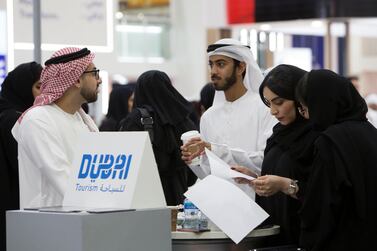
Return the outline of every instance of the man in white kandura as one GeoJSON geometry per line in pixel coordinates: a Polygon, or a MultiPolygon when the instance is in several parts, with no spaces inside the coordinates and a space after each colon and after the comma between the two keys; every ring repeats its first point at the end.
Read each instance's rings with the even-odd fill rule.
{"type": "MultiPolygon", "coordinates": [[[[200,125],[201,138],[196,138],[191,140],[181,147],[183,160],[189,165],[192,159],[203,153],[205,147],[209,149],[226,162],[231,165],[241,165],[249,167],[255,174],[260,174],[261,165],[263,160],[263,154],[267,138],[271,135],[273,126],[276,122],[264,105],[259,96],[259,87],[263,79],[262,73],[254,59],[249,47],[242,45],[239,41],[232,39],[222,39],[208,47],[209,64],[211,73],[211,79],[216,90],[214,102],[213,106],[206,111],[201,118],[200,125]],[[199,146],[199,150],[194,153],[188,151],[189,145],[195,145],[199,146]]],[[[203,155],[201,159],[201,168],[208,168],[208,159],[203,155]]]]}
{"type": "Polygon", "coordinates": [[[35,100],[34,105],[21,116],[12,129],[12,133],[18,143],[19,174],[20,182],[20,208],[34,207],[57,206],[62,204],[65,190],[71,170],[76,145],[80,133],[99,130],[92,120],[82,109],[81,104],[97,101],[98,88],[101,83],[98,70],[93,63],[94,55],[88,49],[72,48],[64,48],[54,53],[50,59],[45,62],[45,67],[41,74],[41,93],[35,100]]]}

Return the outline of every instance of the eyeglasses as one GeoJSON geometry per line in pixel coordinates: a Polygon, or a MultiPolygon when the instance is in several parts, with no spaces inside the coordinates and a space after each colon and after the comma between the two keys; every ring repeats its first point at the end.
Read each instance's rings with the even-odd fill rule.
{"type": "Polygon", "coordinates": [[[88,73],[94,73],[95,79],[98,80],[99,80],[100,76],[99,75],[100,70],[98,69],[94,69],[89,71],[84,71],[83,74],[88,73]]]}

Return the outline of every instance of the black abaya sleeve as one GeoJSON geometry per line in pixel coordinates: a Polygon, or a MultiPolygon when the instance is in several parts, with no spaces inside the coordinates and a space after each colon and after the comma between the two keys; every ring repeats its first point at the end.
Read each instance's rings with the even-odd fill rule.
{"type": "MultiPolygon", "coordinates": [[[[302,196],[303,204],[299,212],[301,220],[301,233],[300,244],[304,247],[310,250],[323,250],[323,245],[326,240],[335,226],[334,218],[335,216],[333,210],[338,207],[337,203],[339,200],[334,189],[332,179],[333,177],[331,167],[327,163],[329,160],[317,153],[313,163],[312,170],[310,177],[306,185],[305,192],[302,196]]],[[[326,145],[323,146],[327,149],[326,145]]]]}
{"type": "Polygon", "coordinates": [[[127,117],[120,121],[120,131],[143,131],[144,129],[140,121],[141,117],[141,115],[139,111],[135,109],[130,113],[127,116],[127,117]]]}

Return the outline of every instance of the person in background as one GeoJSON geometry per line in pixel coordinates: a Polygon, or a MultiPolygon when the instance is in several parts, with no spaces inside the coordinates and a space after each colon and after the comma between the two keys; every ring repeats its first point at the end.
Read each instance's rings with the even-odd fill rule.
{"type": "Polygon", "coordinates": [[[21,64],[8,74],[1,86],[0,101],[0,188],[0,192],[2,200],[0,212],[0,250],[6,250],[5,242],[6,238],[5,231],[5,210],[19,209],[19,193],[17,149],[17,143],[11,134],[11,130],[17,120],[23,112],[33,105],[34,99],[40,92],[40,75],[42,70],[42,66],[35,62],[21,64]]]}
{"type": "Polygon", "coordinates": [[[314,144],[315,153],[307,185],[303,195],[303,204],[300,210],[301,224],[301,236],[300,241],[303,247],[308,250],[377,250],[376,238],[377,234],[377,202],[376,198],[377,188],[377,130],[366,119],[367,105],[354,86],[346,79],[329,70],[312,70],[301,79],[296,90],[297,97],[302,107],[302,113],[313,125],[314,129],[321,132],[314,144]]]}
{"type": "Polygon", "coordinates": [[[348,76],[347,79],[348,80],[353,84],[356,90],[360,92],[360,87],[361,89],[359,78],[357,75],[350,75],[352,76],[348,76]]]}
{"type": "Polygon", "coordinates": [[[204,86],[203,86],[200,92],[200,100],[198,101],[191,101],[191,103],[195,112],[190,114],[190,118],[194,121],[198,128],[199,128],[200,124],[200,119],[203,114],[208,108],[212,106],[215,92],[215,90],[212,84],[208,83],[204,86]]]}
{"type": "Polygon", "coordinates": [[[133,92],[133,88],[127,85],[122,85],[112,89],[110,94],[108,111],[106,116],[102,122],[99,128],[100,131],[118,131],[120,126],[120,121],[127,116],[129,112],[131,112],[133,105],[133,101],[134,97],[133,92]]]}
{"type": "Polygon", "coordinates": [[[365,97],[365,100],[368,106],[367,118],[372,125],[377,128],[377,94],[373,93],[371,93],[365,97]]]}
{"type": "Polygon", "coordinates": [[[18,144],[19,175],[20,183],[20,208],[56,206],[62,205],[65,191],[72,168],[72,164],[79,136],[84,132],[99,131],[94,122],[81,108],[82,104],[96,101],[101,81],[98,70],[93,63],[94,55],[87,48],[82,49],[69,47],[61,49],[54,53],[50,59],[45,62],[45,66],[41,74],[41,93],[35,100],[33,106],[23,113],[13,127],[12,133],[18,144]]]}
{"type": "Polygon", "coordinates": [[[113,74],[111,78],[112,80],[112,87],[113,89],[117,87],[126,85],[128,83],[128,79],[124,76],[121,74],[113,74]]]}
{"type": "Polygon", "coordinates": [[[135,81],[131,81],[129,82],[124,86],[126,86],[132,89],[133,93],[135,90],[136,86],[136,82],[135,81]]]}
{"type": "Polygon", "coordinates": [[[213,104],[201,117],[200,126],[201,138],[193,138],[181,147],[183,159],[189,165],[192,159],[202,154],[201,166],[208,174],[209,166],[208,160],[203,152],[205,147],[209,149],[226,162],[231,165],[240,165],[245,166],[260,174],[261,165],[263,160],[263,153],[267,139],[271,134],[272,128],[276,121],[270,114],[259,98],[258,89],[263,79],[260,69],[256,63],[250,50],[247,46],[242,45],[239,41],[232,39],[222,39],[211,45],[207,49],[209,60],[209,64],[212,82],[216,91],[213,104]],[[196,146],[199,150],[194,153],[187,151],[192,146],[196,146]]]}
{"type": "Polygon", "coordinates": [[[153,127],[150,136],[155,157],[167,205],[175,205],[182,204],[184,199],[184,191],[196,181],[196,177],[181,159],[180,147],[181,143],[180,137],[184,132],[197,129],[194,123],[189,117],[192,111],[191,104],[185,99],[181,95],[173,86],[167,74],[161,71],[152,70],[143,73],[138,79],[135,91],[134,110],[121,123],[121,130],[126,131],[143,131],[145,129],[141,122],[142,115],[137,108],[142,108],[146,109],[153,120],[153,127]]]}
{"type": "Polygon", "coordinates": [[[81,107],[85,113],[89,114],[89,107],[88,103],[83,103],[81,107]]]}
{"type": "Polygon", "coordinates": [[[215,93],[215,89],[212,83],[208,83],[201,89],[200,94],[200,108],[201,112],[200,115],[201,115],[213,105],[214,97],[215,93]]]}
{"type": "MultiPolygon", "coordinates": [[[[295,88],[299,80],[307,72],[299,68],[291,65],[279,65],[271,69],[263,81],[259,89],[260,97],[266,106],[270,108],[270,112],[279,122],[274,126],[272,135],[267,141],[266,148],[264,152],[264,159],[262,165],[261,176],[252,181],[239,178],[235,180],[241,183],[247,183],[253,187],[257,193],[256,202],[271,216],[262,224],[267,225],[280,225],[280,234],[276,244],[281,245],[290,245],[299,246],[300,224],[298,212],[301,205],[298,192],[302,186],[301,181],[296,182],[300,177],[296,176],[297,169],[307,169],[311,163],[312,153],[312,144],[317,136],[313,131],[309,121],[302,117],[299,112],[299,105],[295,98],[295,88]]],[[[249,169],[238,166],[233,169],[249,175],[253,175],[249,169]]]]}
{"type": "Polygon", "coordinates": [[[199,128],[200,122],[201,111],[200,102],[196,100],[192,100],[194,101],[189,101],[191,105],[192,112],[190,113],[189,117],[195,124],[197,128],[199,128]]]}

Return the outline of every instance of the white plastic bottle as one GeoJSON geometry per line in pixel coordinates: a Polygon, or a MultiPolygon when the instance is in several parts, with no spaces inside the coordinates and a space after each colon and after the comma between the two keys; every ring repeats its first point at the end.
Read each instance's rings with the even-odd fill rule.
{"type": "Polygon", "coordinates": [[[203,212],[199,211],[199,229],[202,230],[208,230],[209,228],[208,223],[208,219],[207,217],[203,212]]]}
{"type": "Polygon", "coordinates": [[[183,224],[183,228],[186,229],[195,230],[195,231],[199,230],[200,224],[200,217],[199,210],[191,201],[186,198],[184,201],[184,209],[185,219],[183,224]]]}

